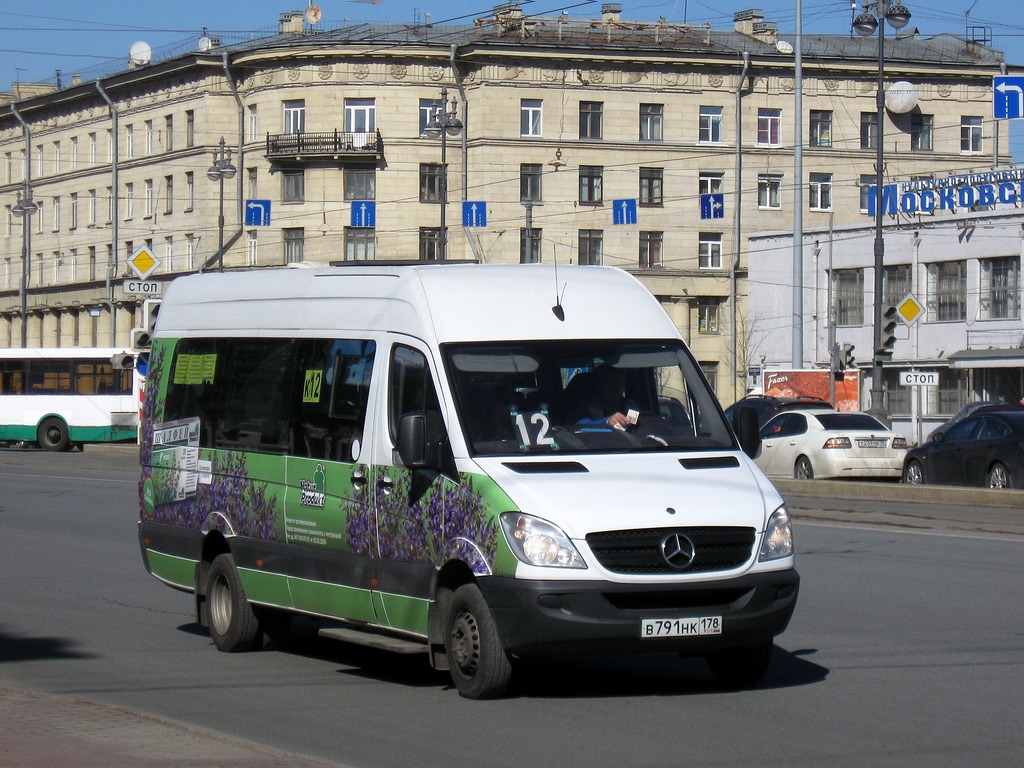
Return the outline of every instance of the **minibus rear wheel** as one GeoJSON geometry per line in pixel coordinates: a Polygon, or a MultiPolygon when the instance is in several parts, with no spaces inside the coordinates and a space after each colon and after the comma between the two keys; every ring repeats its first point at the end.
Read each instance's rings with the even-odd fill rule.
{"type": "Polygon", "coordinates": [[[37,444],[45,450],[59,452],[69,450],[71,446],[70,436],[67,424],[60,418],[53,416],[45,419],[40,423],[37,432],[37,444]]]}
{"type": "Polygon", "coordinates": [[[252,650],[259,636],[259,624],[252,607],[247,600],[231,554],[225,552],[214,559],[209,570],[206,597],[209,630],[212,640],[218,649],[225,652],[238,652],[252,650]]]}
{"type": "Polygon", "coordinates": [[[451,676],[456,688],[463,697],[474,699],[489,699],[501,697],[507,689],[512,669],[510,661],[502,646],[488,606],[476,584],[465,584],[455,590],[447,602],[444,619],[446,653],[451,676]]]}

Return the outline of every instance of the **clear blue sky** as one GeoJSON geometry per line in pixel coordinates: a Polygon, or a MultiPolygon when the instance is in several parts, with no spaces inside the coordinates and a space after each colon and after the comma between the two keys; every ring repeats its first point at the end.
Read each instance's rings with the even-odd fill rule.
{"type": "MultiPolygon", "coordinates": [[[[124,68],[132,43],[145,40],[157,56],[188,51],[206,27],[211,34],[222,33],[227,40],[250,31],[273,31],[282,12],[306,9],[310,0],[210,0],[195,2],[139,2],[135,0],[4,0],[0,14],[0,91],[6,91],[13,82],[55,82],[57,68],[65,82],[76,72],[88,80],[124,68]]],[[[1024,73],[1024,17],[1019,0],[966,0],[922,2],[903,0],[913,14],[911,24],[927,36],[942,33],[964,34],[968,25],[991,28],[994,46],[1004,50],[1012,72],[1024,73]]],[[[427,14],[434,23],[457,20],[468,22],[487,15],[500,0],[317,0],[325,24],[340,24],[343,20],[409,22],[422,21],[427,14]]],[[[715,29],[730,29],[734,11],[761,7],[767,21],[776,21],[781,34],[796,31],[795,0],[735,1],[729,4],[707,0],[621,0],[623,19],[655,21],[660,17],[672,22],[711,23],[715,29]]],[[[803,0],[804,33],[849,34],[853,12],[850,0],[803,0]]],[[[599,17],[602,0],[522,0],[524,12],[552,17],[564,10],[573,17],[599,17]]],[[[1024,162],[1024,121],[1011,121],[1011,144],[1015,159],[1024,162]]],[[[855,11],[864,10],[858,0],[855,11]]]]}

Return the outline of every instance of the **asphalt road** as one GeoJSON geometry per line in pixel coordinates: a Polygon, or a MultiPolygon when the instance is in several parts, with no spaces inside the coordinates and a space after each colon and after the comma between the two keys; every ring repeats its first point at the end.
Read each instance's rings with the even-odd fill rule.
{"type": "MultiPolygon", "coordinates": [[[[800,601],[790,629],[779,638],[773,666],[759,689],[728,694],[716,688],[702,661],[663,655],[568,660],[522,668],[509,698],[488,703],[461,700],[444,674],[432,672],[420,657],[400,657],[320,639],[313,622],[301,621],[284,651],[233,655],[217,653],[206,634],[192,622],[189,597],[159,583],[143,571],[135,533],[137,483],[131,453],[89,451],[60,455],[0,450],[0,686],[130,709],[279,750],[348,766],[510,766],[562,764],[570,766],[787,766],[997,766],[1022,764],[1024,750],[1019,737],[1024,671],[1024,539],[1014,532],[958,529],[945,523],[919,529],[814,514],[813,507],[828,505],[789,493],[797,518],[798,565],[803,578],[800,601]]],[[[879,501],[874,514],[895,518],[884,505],[903,502],[879,501]]],[[[935,515],[956,522],[937,499],[935,515]]]]}

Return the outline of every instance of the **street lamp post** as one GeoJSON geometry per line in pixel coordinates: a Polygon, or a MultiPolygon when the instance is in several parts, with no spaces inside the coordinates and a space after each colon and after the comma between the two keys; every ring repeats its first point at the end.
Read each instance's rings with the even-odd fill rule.
{"type": "Polygon", "coordinates": [[[864,2],[865,11],[854,20],[853,25],[858,34],[866,37],[878,32],[878,75],[876,101],[876,159],[874,265],[873,300],[873,358],[870,412],[888,424],[889,414],[883,400],[884,395],[882,329],[884,254],[882,190],[884,178],[884,128],[885,108],[884,85],[884,58],[885,22],[897,30],[905,26],[911,18],[909,10],[902,3],[880,0],[874,3],[864,2]],[[869,11],[874,8],[874,15],[869,11]]]}
{"type": "Polygon", "coordinates": [[[448,187],[447,150],[447,136],[459,136],[464,127],[457,114],[458,108],[457,101],[453,98],[449,104],[447,87],[442,87],[440,104],[435,103],[433,114],[422,133],[426,138],[441,138],[441,164],[439,184],[440,206],[440,229],[438,247],[438,260],[442,261],[446,260],[447,243],[446,216],[448,187]]]}
{"type": "Polygon", "coordinates": [[[27,178],[24,185],[24,192],[19,191],[16,204],[11,210],[14,215],[23,219],[22,267],[19,291],[21,326],[21,348],[27,348],[27,291],[30,260],[31,238],[31,230],[30,219],[38,210],[38,206],[32,199],[31,189],[27,178]]]}
{"type": "Polygon", "coordinates": [[[227,149],[225,140],[222,135],[219,142],[219,147],[213,151],[213,163],[206,173],[210,180],[219,182],[219,208],[218,231],[219,235],[218,258],[219,271],[223,272],[224,248],[224,228],[225,224],[224,209],[224,180],[233,178],[238,170],[231,162],[231,151],[227,149]]]}

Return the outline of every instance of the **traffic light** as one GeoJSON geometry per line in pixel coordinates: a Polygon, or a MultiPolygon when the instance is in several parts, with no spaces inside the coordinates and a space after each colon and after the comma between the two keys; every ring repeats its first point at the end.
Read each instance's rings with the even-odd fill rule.
{"type": "Polygon", "coordinates": [[[880,358],[892,359],[894,347],[896,340],[895,332],[899,322],[899,314],[896,305],[888,305],[883,309],[882,316],[882,321],[881,325],[879,347],[876,351],[876,355],[880,358]]]}
{"type": "Polygon", "coordinates": [[[115,353],[111,359],[113,370],[131,370],[135,365],[135,356],[131,353],[115,353]]]}
{"type": "Polygon", "coordinates": [[[853,354],[855,348],[853,344],[847,344],[843,344],[841,360],[841,363],[844,370],[856,367],[856,360],[853,354]]]}
{"type": "Polygon", "coordinates": [[[133,349],[140,350],[149,349],[159,310],[160,304],[160,299],[147,299],[143,301],[142,310],[142,326],[131,329],[131,345],[133,349]]]}

